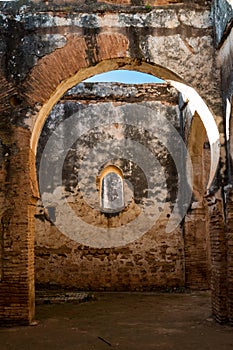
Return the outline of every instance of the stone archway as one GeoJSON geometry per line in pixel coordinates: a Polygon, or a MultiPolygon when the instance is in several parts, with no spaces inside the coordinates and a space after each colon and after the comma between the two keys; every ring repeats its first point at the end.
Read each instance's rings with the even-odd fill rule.
{"type": "MultiPolygon", "coordinates": [[[[42,120],[44,121],[46,119],[47,115],[40,114],[41,112],[39,114],[39,118],[42,118],[38,120],[38,125],[36,122],[34,132],[36,131],[38,126],[40,128],[42,124],[42,120]]],[[[47,105],[43,107],[42,111],[49,111],[46,113],[50,113],[49,112],[53,106],[49,100],[47,105]]],[[[65,82],[66,86],[73,87],[71,86],[76,85],[77,81],[78,83],[80,78],[78,80],[74,80],[72,77],[72,85],[70,86],[67,79],[65,82]]],[[[32,139],[32,143],[31,144],[33,148],[37,143],[33,138],[34,137],[38,137],[38,131],[37,133],[33,133],[32,139]]],[[[151,72],[154,68],[149,68],[150,64],[146,64],[147,69],[144,69],[151,72]]],[[[101,71],[100,67],[98,65],[97,70],[99,74],[101,71]]],[[[87,72],[83,79],[85,79],[88,75],[88,69],[87,67],[87,72]]],[[[92,73],[92,75],[95,71],[93,67],[91,67],[92,73]]],[[[195,109],[195,103],[193,103],[191,108],[195,109]]],[[[108,67],[111,67],[110,63],[111,63],[109,59],[108,63],[108,67]]],[[[140,65],[140,71],[143,71],[143,68],[140,65]]],[[[112,60],[115,68],[115,60],[112,60]]],[[[182,83],[182,87],[186,87],[186,85],[182,83]]],[[[211,119],[210,123],[215,120],[211,119]]],[[[82,70],[82,74],[84,74],[84,70],[82,70]]],[[[192,98],[192,94],[188,95],[192,98]]],[[[121,65],[123,60],[124,59],[121,59],[121,65]]],[[[103,67],[105,62],[104,62],[99,65],[103,64],[103,67]]],[[[129,67],[128,63],[127,65],[127,69],[129,67]]],[[[169,76],[171,76],[171,74],[169,71],[169,76]]],[[[201,122],[202,127],[203,127],[203,123],[201,122]]],[[[198,107],[199,109],[200,105],[199,103],[198,107]]],[[[187,99],[187,94],[185,96],[187,99]]],[[[134,67],[135,70],[135,64],[133,67],[134,67]]],[[[64,93],[64,90],[61,92],[64,93]]],[[[59,101],[59,99],[62,95],[58,98],[59,101]]],[[[194,139],[193,137],[193,141],[195,142],[194,139]]],[[[212,151],[214,152],[213,148],[212,151]]],[[[129,61],[129,59],[126,60],[129,61]]],[[[166,71],[166,69],[163,70],[166,71]]],[[[192,91],[191,88],[190,91],[192,91]]],[[[58,93],[58,91],[55,92],[58,93]]],[[[198,100],[201,101],[201,100],[202,99],[198,100]]],[[[214,141],[213,144],[215,144],[214,141]]],[[[122,64],[121,67],[122,69],[122,64]]],[[[66,88],[65,91],[66,93],[66,88]]],[[[218,159],[218,154],[217,157],[218,159]]]]}
{"type": "Polygon", "coordinates": [[[152,63],[138,62],[133,59],[127,58],[122,58],[118,59],[109,59],[101,62],[93,67],[79,69],[81,70],[70,78],[66,79],[57,87],[55,91],[45,103],[39,112],[36,120],[33,126],[31,141],[31,148],[33,153],[35,154],[38,140],[38,136],[51,109],[64,94],[68,90],[75,85],[91,76],[111,70],[117,69],[136,70],[140,72],[154,75],[168,82],[184,95],[184,96],[190,103],[193,115],[196,110],[203,122],[209,139],[211,152],[211,163],[209,180],[207,185],[207,189],[210,188],[217,169],[220,155],[220,147],[219,132],[214,118],[211,112],[201,97],[195,90],[195,89],[188,85],[179,77],[174,73],[164,67],[156,65],[152,63]]]}

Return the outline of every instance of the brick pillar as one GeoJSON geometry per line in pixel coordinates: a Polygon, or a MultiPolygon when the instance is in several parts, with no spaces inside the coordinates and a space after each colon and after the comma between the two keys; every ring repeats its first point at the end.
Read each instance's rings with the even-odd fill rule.
{"type": "Polygon", "coordinates": [[[34,234],[34,212],[35,204],[33,198],[33,188],[30,175],[30,166],[31,158],[29,144],[30,146],[30,131],[16,126],[11,137],[11,145],[9,146],[8,165],[5,171],[5,181],[3,187],[5,198],[1,203],[1,226],[2,248],[2,274],[0,284],[0,324],[30,324],[34,317],[34,234]]]}
{"type": "Polygon", "coordinates": [[[208,210],[203,203],[199,203],[199,206],[192,210],[186,215],[185,220],[184,238],[185,262],[185,283],[186,287],[193,289],[208,289],[210,282],[210,276],[209,245],[209,241],[207,231],[207,226],[208,224],[207,219],[208,215],[207,210],[208,210]]]}
{"type": "Polygon", "coordinates": [[[228,192],[227,199],[227,232],[226,236],[227,246],[227,304],[228,320],[232,325],[233,323],[233,193],[232,189],[228,192]]]}
{"type": "Polygon", "coordinates": [[[215,197],[211,198],[209,203],[210,221],[209,228],[210,226],[210,234],[211,256],[211,280],[212,302],[212,307],[213,315],[218,322],[222,323],[228,321],[227,304],[227,257],[226,236],[226,232],[224,220],[223,205],[220,194],[218,192],[219,198],[215,197]]]}

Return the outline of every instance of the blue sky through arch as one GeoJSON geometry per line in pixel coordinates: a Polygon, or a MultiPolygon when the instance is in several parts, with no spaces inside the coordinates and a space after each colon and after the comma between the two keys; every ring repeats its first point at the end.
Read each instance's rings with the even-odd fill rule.
{"type": "Polygon", "coordinates": [[[98,74],[92,77],[85,80],[85,82],[116,82],[128,84],[133,84],[154,83],[163,83],[164,81],[152,75],[136,71],[128,70],[115,70],[104,73],[98,74]]]}

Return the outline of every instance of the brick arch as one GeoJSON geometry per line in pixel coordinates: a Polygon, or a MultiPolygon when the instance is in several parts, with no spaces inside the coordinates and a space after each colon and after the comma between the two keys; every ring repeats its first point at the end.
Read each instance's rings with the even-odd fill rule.
{"type": "MultiPolygon", "coordinates": [[[[52,108],[67,91],[75,85],[91,76],[112,70],[120,69],[131,70],[135,70],[143,73],[147,73],[169,81],[170,81],[172,86],[174,81],[182,81],[182,79],[172,72],[160,66],[150,63],[138,61],[128,57],[124,58],[120,57],[121,58],[116,58],[104,60],[96,64],[95,66],[83,67],[72,76],[62,79],[57,79],[59,82],[58,86],[52,90],[52,82],[50,83],[48,88],[49,92],[45,92],[46,88],[44,83],[46,74],[50,73],[45,62],[46,70],[43,75],[39,75],[39,80],[41,77],[42,83],[40,87],[40,82],[36,82],[36,78],[34,76],[31,80],[35,83],[31,89],[34,96],[38,96],[37,104],[39,101],[41,105],[32,133],[31,148],[35,153],[38,139],[38,136],[47,117],[52,108]],[[36,85],[38,85],[37,91],[36,89],[36,85]]],[[[65,75],[63,71],[62,76],[65,75]]]]}
{"type": "MultiPolygon", "coordinates": [[[[208,189],[211,185],[217,168],[220,155],[219,144],[219,135],[217,127],[212,114],[197,92],[178,75],[175,71],[151,61],[147,62],[143,59],[137,59],[130,56],[130,39],[121,33],[104,32],[95,36],[95,46],[90,50],[84,36],[73,35],[69,35],[67,43],[63,48],[58,49],[39,60],[38,64],[33,68],[23,87],[25,99],[32,108],[37,104],[40,110],[36,119],[35,125],[32,130],[31,147],[34,153],[36,153],[37,142],[44,123],[52,108],[64,94],[67,91],[75,85],[85,79],[96,74],[116,69],[121,69],[136,70],[144,73],[148,73],[163,79],[169,82],[180,91],[186,95],[189,100],[193,100],[194,107],[202,119],[210,141],[211,147],[211,159],[210,180],[208,184],[208,189]]],[[[181,71],[180,65],[178,61],[177,66],[177,71],[181,71]]]]}
{"type": "Polygon", "coordinates": [[[56,50],[40,59],[38,63],[34,66],[25,82],[23,86],[23,90],[26,101],[31,108],[36,104],[44,104],[57,90],[61,89],[62,93],[80,81],[90,76],[110,70],[121,68],[141,71],[147,73],[153,74],[163,79],[173,79],[177,81],[184,81],[180,76],[173,71],[160,65],[151,62],[147,65],[146,60],[133,57],[129,54],[130,46],[130,41],[128,37],[120,33],[101,33],[96,36],[96,45],[91,51],[84,36],[70,35],[67,38],[67,44],[62,48],[56,50]],[[62,86],[70,79],[64,89],[62,86]]]}
{"type": "Polygon", "coordinates": [[[94,75],[111,70],[118,69],[136,70],[145,73],[151,74],[165,80],[173,80],[179,82],[184,81],[176,73],[162,66],[152,62],[148,63],[144,60],[130,57],[130,42],[126,35],[119,33],[101,33],[96,36],[96,45],[91,52],[86,41],[84,36],[73,35],[69,35],[67,43],[63,48],[58,49],[42,58],[33,68],[30,73],[23,86],[23,94],[28,105],[33,109],[35,105],[39,106],[40,111],[38,115],[36,125],[33,131],[31,146],[34,152],[36,151],[37,139],[46,118],[52,108],[63,95],[68,90],[83,80],[94,75]]]}
{"type": "MultiPolygon", "coordinates": [[[[67,35],[67,42],[65,46],[45,56],[34,66],[23,87],[25,99],[32,108],[37,104],[41,108],[37,118],[35,126],[32,132],[31,148],[35,153],[38,137],[46,118],[52,108],[67,90],[83,80],[93,75],[115,69],[129,69],[151,74],[168,81],[180,91],[187,96],[188,100],[193,100],[193,104],[201,118],[207,131],[211,146],[211,159],[210,180],[207,187],[210,188],[212,182],[217,168],[220,155],[218,130],[212,114],[199,95],[190,85],[190,81],[196,84],[186,69],[184,74],[182,65],[186,65],[185,61],[179,62],[179,48],[183,47],[183,42],[181,37],[177,37],[177,56],[168,52],[165,60],[164,56],[165,52],[160,56],[160,52],[155,52],[154,58],[148,62],[143,56],[142,52],[133,45],[134,38],[129,36],[127,32],[110,31],[102,29],[100,33],[94,35],[90,41],[87,37],[83,35],[71,34],[67,35]],[[166,67],[159,64],[165,62],[166,67]],[[187,75],[184,82],[183,74],[187,75]]],[[[192,63],[198,67],[199,57],[195,57],[196,53],[192,50],[192,63]]],[[[199,89],[203,84],[203,94],[205,95],[205,85],[203,81],[198,82],[199,89]]]]}

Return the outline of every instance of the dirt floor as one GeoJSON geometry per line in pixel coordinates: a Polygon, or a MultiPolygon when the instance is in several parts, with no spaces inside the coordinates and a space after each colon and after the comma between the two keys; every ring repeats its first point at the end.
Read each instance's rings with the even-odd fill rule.
{"type": "Polygon", "coordinates": [[[203,292],[173,294],[158,293],[95,293],[96,299],[83,303],[67,303],[56,305],[38,305],[36,318],[39,322],[37,326],[9,328],[0,328],[0,350],[7,350],[72,350],[90,350],[94,349],[103,350],[107,349],[130,350],[148,350],[152,349],[169,350],[203,350],[207,349],[216,350],[233,350],[233,327],[218,324],[214,322],[211,316],[209,293],[203,292]]]}

